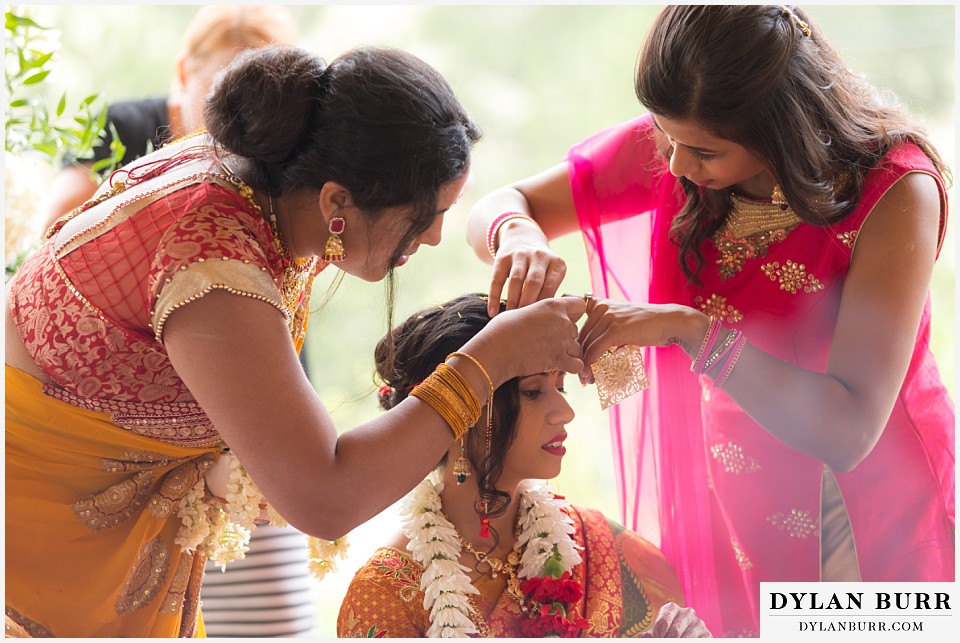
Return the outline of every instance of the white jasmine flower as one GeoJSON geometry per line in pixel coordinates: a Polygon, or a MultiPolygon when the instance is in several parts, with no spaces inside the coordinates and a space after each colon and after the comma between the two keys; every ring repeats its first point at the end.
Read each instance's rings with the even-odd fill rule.
{"type": "MultiPolygon", "coordinates": [[[[476,612],[466,596],[479,593],[466,574],[468,568],[460,564],[461,544],[456,529],[443,514],[439,495],[443,486],[433,474],[408,494],[401,507],[402,530],[409,539],[408,547],[413,557],[424,569],[420,582],[424,597],[424,608],[429,611],[431,624],[426,635],[432,638],[462,638],[479,633],[471,617],[476,612]]],[[[574,531],[572,519],[560,510],[569,503],[555,499],[548,489],[525,483],[520,487],[520,544],[525,545],[518,574],[521,578],[542,576],[544,563],[553,555],[555,545],[564,570],[568,571],[582,562],[571,535],[574,531]]]]}

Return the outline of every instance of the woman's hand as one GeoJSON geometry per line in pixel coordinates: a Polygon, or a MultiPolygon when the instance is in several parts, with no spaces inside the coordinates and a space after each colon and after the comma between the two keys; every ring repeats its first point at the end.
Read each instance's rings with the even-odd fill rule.
{"type": "Polygon", "coordinates": [[[508,220],[501,228],[499,236],[501,240],[493,266],[488,312],[493,318],[499,310],[499,304],[506,286],[506,310],[517,309],[543,299],[554,297],[566,273],[566,262],[550,248],[543,232],[532,221],[521,219],[508,220]]]}
{"type": "Polygon", "coordinates": [[[496,317],[476,336],[461,349],[480,360],[488,370],[496,386],[513,377],[557,370],[576,373],[583,371],[576,322],[584,313],[586,306],[582,297],[567,296],[543,300],[521,308],[502,313],[496,317]]]}
{"type": "Polygon", "coordinates": [[[681,608],[677,603],[669,602],[661,607],[653,624],[648,630],[640,634],[638,638],[712,638],[711,634],[702,620],[697,617],[693,609],[688,607],[681,608]]]}
{"type": "MultiPolygon", "coordinates": [[[[591,298],[587,307],[587,320],[580,331],[581,357],[586,366],[592,365],[608,349],[624,345],[655,346],[680,345],[691,357],[702,341],[707,329],[708,321],[707,316],[689,307],[672,304],[643,304],[591,298]]],[[[593,375],[587,368],[582,377],[585,383],[592,383],[593,375]]]]}
{"type": "Polygon", "coordinates": [[[468,239],[481,261],[491,261],[487,241],[490,228],[502,213],[523,213],[533,218],[513,218],[505,220],[496,232],[495,247],[488,313],[494,318],[499,311],[499,303],[505,293],[507,311],[555,296],[566,273],[566,262],[549,247],[549,240],[580,230],[578,218],[574,207],[566,163],[561,163],[543,172],[492,192],[479,200],[471,210],[468,222],[468,239]]]}

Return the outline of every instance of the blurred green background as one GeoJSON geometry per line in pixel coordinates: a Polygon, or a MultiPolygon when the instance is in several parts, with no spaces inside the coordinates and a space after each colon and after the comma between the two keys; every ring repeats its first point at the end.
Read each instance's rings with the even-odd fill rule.
{"type": "MultiPolygon", "coordinates": [[[[446,217],[443,242],[439,248],[425,248],[400,271],[396,318],[465,292],[487,290],[489,269],[465,244],[466,213],[473,202],[491,189],[559,162],[569,146],[602,127],[632,118],[641,111],[631,89],[636,54],[658,6],[646,5],[583,6],[299,5],[288,7],[300,26],[301,44],[329,59],[360,43],[402,47],[424,58],[447,77],[485,134],[475,150],[472,180],[461,202],[446,217]]],[[[807,9],[842,53],[850,67],[898,97],[909,112],[924,124],[951,167],[955,167],[954,96],[954,8],[950,6],[812,6],[807,9]]],[[[60,28],[60,67],[50,86],[79,96],[100,90],[107,101],[164,94],[170,85],[181,32],[198,7],[187,5],[75,5],[35,7],[37,21],[60,28]]],[[[376,341],[386,330],[383,286],[347,278],[329,301],[323,296],[335,270],[318,278],[307,345],[311,379],[342,430],[373,417],[377,412],[371,355],[376,341]]],[[[592,388],[582,390],[572,377],[569,399],[579,415],[571,427],[564,470],[553,485],[570,498],[619,517],[613,482],[607,422],[592,388]]],[[[353,532],[351,557],[318,586],[319,635],[334,637],[337,607],[353,572],[396,525],[395,514],[389,511],[353,532]]],[[[933,278],[934,345],[947,386],[955,393],[955,233],[952,225],[933,278]]],[[[573,235],[554,244],[570,266],[562,291],[580,293],[589,289],[582,240],[573,235]]],[[[317,489],[315,493],[342,493],[337,489],[317,489]]]]}

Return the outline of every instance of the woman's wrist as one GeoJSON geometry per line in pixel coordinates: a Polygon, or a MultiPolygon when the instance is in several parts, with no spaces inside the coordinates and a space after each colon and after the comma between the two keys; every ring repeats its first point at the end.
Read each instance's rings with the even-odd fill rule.
{"type": "Polygon", "coordinates": [[[454,365],[467,379],[482,405],[490,395],[490,384],[494,390],[511,377],[503,373],[500,362],[496,357],[497,353],[493,350],[487,350],[486,343],[477,335],[465,344],[459,351],[473,358],[476,362],[464,356],[452,356],[446,361],[450,364],[454,365]],[[482,369],[476,365],[480,363],[482,369]]]}
{"type": "Polygon", "coordinates": [[[684,307],[682,314],[682,319],[678,325],[678,332],[669,342],[680,346],[691,359],[695,359],[709,329],[711,319],[705,314],[692,308],[684,307]]]}
{"type": "Polygon", "coordinates": [[[491,223],[487,236],[487,250],[494,259],[507,236],[513,237],[520,235],[528,238],[532,241],[539,241],[548,247],[547,239],[536,220],[529,216],[518,212],[511,212],[501,215],[491,223]]]}

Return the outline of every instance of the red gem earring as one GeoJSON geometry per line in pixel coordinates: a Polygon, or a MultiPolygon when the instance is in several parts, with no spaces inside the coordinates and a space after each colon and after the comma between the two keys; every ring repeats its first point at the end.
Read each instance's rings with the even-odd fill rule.
{"type": "Polygon", "coordinates": [[[346,257],[345,250],[341,238],[338,236],[345,230],[345,220],[340,217],[334,217],[330,220],[328,229],[330,234],[326,242],[322,259],[330,263],[343,261],[346,257]]]}

